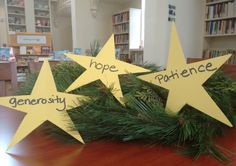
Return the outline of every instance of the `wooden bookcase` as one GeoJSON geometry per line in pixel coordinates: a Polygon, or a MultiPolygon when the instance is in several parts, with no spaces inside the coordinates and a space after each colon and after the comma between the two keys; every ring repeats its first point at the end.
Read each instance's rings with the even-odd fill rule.
{"type": "Polygon", "coordinates": [[[34,0],[34,7],[35,23],[35,32],[41,32],[39,33],[47,32],[51,32],[51,28],[50,5],[50,1],[48,0],[34,0]]]}
{"type": "Polygon", "coordinates": [[[13,48],[17,63],[17,81],[20,82],[24,82],[28,73],[30,72],[29,63],[29,62],[33,61],[37,61],[40,57],[48,57],[49,55],[49,53],[52,49],[52,42],[51,33],[26,33],[20,32],[22,33],[18,33],[9,35],[9,46],[13,48]],[[30,44],[18,43],[17,37],[19,37],[20,36],[30,36],[30,39],[32,36],[36,36],[45,37],[45,43],[43,44],[30,44]],[[26,54],[20,54],[20,48],[21,46],[25,46],[27,50],[28,48],[33,51],[30,53],[27,52],[26,54]],[[48,53],[42,52],[44,50],[41,48],[48,48],[48,53]]]}
{"type": "Polygon", "coordinates": [[[141,18],[141,9],[137,9],[131,8],[127,10],[126,10],[116,13],[112,16],[113,29],[115,41],[115,46],[119,53],[119,55],[118,59],[126,61],[130,61],[129,50],[132,49],[138,49],[140,46],[140,42],[141,18]]]}
{"type": "Polygon", "coordinates": [[[6,11],[8,32],[9,34],[13,34],[15,32],[32,32],[30,33],[37,32],[42,33],[46,32],[47,33],[51,32],[51,11],[50,0],[5,0],[6,11]]]}
{"type": "Polygon", "coordinates": [[[205,37],[217,37],[228,36],[232,36],[236,35],[236,1],[234,0],[206,0],[205,20],[205,37]]]}
{"type": "Polygon", "coordinates": [[[6,0],[5,3],[6,5],[7,17],[8,31],[11,32],[26,32],[26,26],[25,9],[25,4],[24,0],[6,0]]]}
{"type": "Polygon", "coordinates": [[[204,32],[205,30],[204,39],[204,43],[203,58],[211,58],[224,55],[227,54],[231,54],[233,55],[229,61],[228,60],[227,64],[236,64],[236,9],[236,0],[205,0],[205,18],[204,23],[205,27],[204,32]]]}

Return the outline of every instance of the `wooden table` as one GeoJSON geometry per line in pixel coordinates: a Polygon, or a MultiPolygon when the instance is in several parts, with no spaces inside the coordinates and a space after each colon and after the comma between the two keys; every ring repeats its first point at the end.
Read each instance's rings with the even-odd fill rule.
{"type": "MultiPolygon", "coordinates": [[[[188,157],[180,155],[172,148],[161,146],[150,147],[141,143],[130,143],[108,142],[96,141],[85,145],[77,144],[68,144],[54,137],[49,136],[43,132],[41,127],[36,130],[28,136],[21,142],[11,149],[8,154],[4,151],[9,143],[19,124],[24,116],[24,114],[16,111],[0,107],[0,165],[3,166],[78,166],[151,166],[188,166],[192,165],[197,166],[220,166],[221,164],[214,159],[208,156],[202,156],[199,160],[195,161],[188,157]]],[[[234,152],[236,152],[236,129],[230,129],[223,138],[218,139],[217,142],[224,147],[228,148],[234,152]]],[[[236,156],[233,156],[231,165],[236,165],[236,156]]]]}

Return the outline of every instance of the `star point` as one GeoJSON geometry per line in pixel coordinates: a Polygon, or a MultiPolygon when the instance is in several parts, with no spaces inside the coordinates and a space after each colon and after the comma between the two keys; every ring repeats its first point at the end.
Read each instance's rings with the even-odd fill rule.
{"type": "Polygon", "coordinates": [[[43,64],[40,72],[33,89],[30,95],[13,96],[5,97],[1,97],[0,100],[1,105],[14,109],[18,111],[26,113],[24,118],[18,128],[11,142],[8,147],[8,150],[22,140],[38,127],[46,121],[49,121],[82,143],[85,143],[80,135],[76,130],[74,125],[67,112],[66,111],[72,108],[78,107],[80,104],[80,100],[84,100],[88,99],[84,96],[63,93],[57,91],[56,87],[51,70],[49,64],[46,59],[43,64]]]}
{"type": "Polygon", "coordinates": [[[116,59],[115,54],[114,35],[111,35],[111,36],[104,46],[100,51],[96,57],[86,56],[77,55],[71,54],[66,54],[66,57],[67,56],[79,64],[87,70],[79,76],[66,90],[66,92],[69,92],[77,88],[81,87],[90,83],[94,81],[99,80],[108,88],[114,87],[115,88],[111,92],[116,99],[123,105],[124,105],[123,96],[122,92],[118,75],[126,74],[131,73],[140,73],[149,72],[150,70],[145,69],[141,67],[130,64],[127,63],[116,59]]]}
{"type": "Polygon", "coordinates": [[[187,104],[195,108],[201,112],[204,113],[229,126],[232,127],[231,123],[216,104],[211,98],[202,86],[202,84],[224,64],[232,55],[227,55],[205,60],[198,62],[187,64],[184,55],[177,32],[175,24],[173,24],[171,30],[171,37],[169,53],[167,67],[165,71],[158,72],[139,76],[139,78],[143,80],[154,84],[169,90],[166,106],[166,111],[177,113],[187,104]]]}

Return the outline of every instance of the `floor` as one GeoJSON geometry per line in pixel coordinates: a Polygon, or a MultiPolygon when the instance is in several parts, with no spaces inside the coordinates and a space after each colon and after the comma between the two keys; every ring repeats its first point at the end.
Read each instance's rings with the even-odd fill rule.
{"type": "MultiPolygon", "coordinates": [[[[208,156],[202,156],[199,160],[195,161],[188,157],[179,154],[171,148],[160,146],[152,147],[138,143],[100,142],[93,142],[85,145],[77,144],[66,144],[54,137],[49,136],[42,132],[42,127],[36,130],[13,148],[6,154],[5,150],[19,124],[24,116],[24,114],[15,111],[0,107],[0,165],[3,166],[75,166],[147,166],[156,166],[160,165],[167,166],[205,166],[203,165],[212,166],[219,166],[223,164],[208,156]]],[[[220,138],[217,142],[224,147],[229,148],[232,152],[236,152],[236,129],[231,129],[224,138],[220,138]]],[[[228,165],[236,165],[236,155],[232,156],[232,162],[228,165]]]]}

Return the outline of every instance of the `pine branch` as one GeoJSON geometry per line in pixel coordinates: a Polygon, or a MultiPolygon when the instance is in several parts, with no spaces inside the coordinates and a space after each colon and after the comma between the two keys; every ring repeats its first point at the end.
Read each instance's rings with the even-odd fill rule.
{"type": "MultiPolygon", "coordinates": [[[[107,140],[111,140],[130,141],[137,140],[146,142],[150,144],[163,144],[174,145],[178,149],[182,149],[184,154],[190,155],[197,159],[200,155],[205,154],[211,155],[220,161],[224,162],[228,161],[227,155],[224,155],[223,151],[216,146],[213,140],[214,136],[222,136],[227,127],[220,122],[206,115],[187,105],[183,108],[179,114],[175,115],[167,114],[164,108],[166,102],[168,91],[159,87],[142,81],[136,78],[136,75],[126,75],[119,78],[126,103],[126,107],[121,106],[116,100],[108,89],[99,81],[90,84],[73,91],[73,93],[83,95],[90,96],[92,100],[85,103],[82,106],[68,112],[70,116],[86,142],[102,139],[107,140]]],[[[203,85],[213,99],[233,124],[236,125],[236,103],[234,100],[236,97],[236,83],[230,79],[224,76],[222,72],[217,72],[203,85]]],[[[54,68],[53,73],[58,90],[63,91],[85,70],[74,64],[63,63],[54,68]]],[[[23,87],[19,89],[20,94],[30,94],[36,78],[35,76],[31,76],[23,87]]],[[[70,140],[70,138],[53,126],[50,125],[49,132],[58,135],[63,138],[70,140]]],[[[154,71],[153,65],[149,66],[154,71]]]]}

